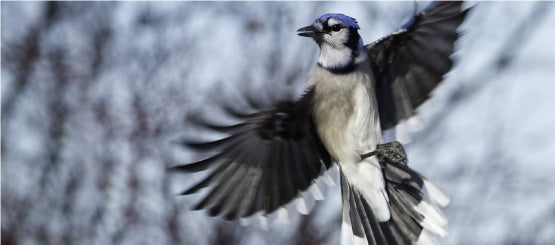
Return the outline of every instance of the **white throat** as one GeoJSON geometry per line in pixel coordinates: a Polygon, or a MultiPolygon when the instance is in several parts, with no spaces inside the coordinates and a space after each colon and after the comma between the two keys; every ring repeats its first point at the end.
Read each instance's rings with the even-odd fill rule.
{"type": "Polygon", "coordinates": [[[322,67],[328,69],[339,69],[344,68],[352,64],[358,64],[366,59],[366,53],[362,44],[358,46],[358,50],[354,52],[349,48],[345,46],[337,47],[325,42],[320,45],[320,55],[318,59],[318,64],[322,67]]]}

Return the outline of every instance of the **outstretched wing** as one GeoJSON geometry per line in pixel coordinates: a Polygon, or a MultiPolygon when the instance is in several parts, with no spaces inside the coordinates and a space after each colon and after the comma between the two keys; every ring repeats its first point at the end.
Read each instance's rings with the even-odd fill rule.
{"type": "MultiPolygon", "coordinates": [[[[244,122],[230,126],[218,126],[205,122],[200,122],[206,127],[220,132],[231,133],[229,137],[210,142],[183,142],[187,146],[197,150],[213,153],[212,156],[191,164],[173,167],[176,170],[192,172],[210,169],[210,174],[202,181],[182,193],[184,195],[193,193],[204,187],[213,187],[209,193],[201,202],[196,205],[195,209],[209,209],[209,214],[213,216],[221,214],[228,220],[249,216],[260,210],[269,213],[292,200],[309,187],[317,177],[324,173],[332,164],[331,158],[318,137],[313,123],[310,104],[313,96],[313,89],[309,88],[304,93],[301,98],[295,101],[281,102],[273,108],[246,115],[227,108],[228,113],[238,118],[245,118],[244,122]]],[[[256,102],[250,105],[256,107],[256,102]]]]}
{"type": "Polygon", "coordinates": [[[375,42],[365,46],[371,63],[371,67],[376,79],[375,85],[382,131],[395,126],[400,120],[410,118],[413,114],[415,109],[427,99],[431,90],[435,88],[442,78],[452,67],[452,62],[449,57],[454,51],[454,43],[460,35],[456,31],[469,10],[461,10],[461,1],[455,2],[433,2],[424,10],[412,18],[397,31],[375,42]]]}

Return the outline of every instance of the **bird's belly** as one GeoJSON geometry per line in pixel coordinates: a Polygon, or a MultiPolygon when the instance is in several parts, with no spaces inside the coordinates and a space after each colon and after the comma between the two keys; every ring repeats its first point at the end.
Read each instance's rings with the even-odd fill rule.
{"type": "Polygon", "coordinates": [[[366,86],[362,85],[356,86],[349,90],[337,90],[325,96],[326,103],[320,103],[315,109],[315,115],[317,123],[317,130],[322,141],[330,153],[337,161],[353,163],[360,160],[360,155],[374,150],[376,146],[381,140],[381,135],[377,113],[377,109],[374,97],[366,86]]]}

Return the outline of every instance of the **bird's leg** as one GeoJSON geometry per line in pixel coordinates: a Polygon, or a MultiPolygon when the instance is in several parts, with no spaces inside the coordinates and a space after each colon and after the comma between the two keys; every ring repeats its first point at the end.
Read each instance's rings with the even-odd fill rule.
{"type": "Polygon", "coordinates": [[[397,141],[388,143],[382,144],[377,145],[376,150],[365,154],[361,155],[361,159],[365,159],[374,155],[377,155],[379,161],[382,162],[387,160],[396,163],[401,163],[406,165],[408,160],[404,149],[401,143],[397,141]]]}

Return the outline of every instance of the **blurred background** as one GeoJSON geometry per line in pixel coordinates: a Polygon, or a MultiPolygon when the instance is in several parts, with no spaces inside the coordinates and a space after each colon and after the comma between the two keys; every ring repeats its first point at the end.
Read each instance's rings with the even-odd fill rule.
{"type": "MultiPolygon", "coordinates": [[[[324,2],[283,3],[227,2],[223,3],[191,2],[152,3],[144,2],[1,2],[1,168],[1,243],[7,244],[338,244],[340,229],[340,192],[337,185],[328,189],[325,200],[317,203],[309,215],[291,214],[289,224],[271,221],[268,232],[254,225],[246,226],[207,216],[206,212],[189,210],[203,196],[195,195],[182,197],[174,195],[199,180],[197,175],[168,174],[167,167],[196,160],[195,154],[170,142],[192,132],[186,120],[189,113],[207,108],[212,100],[224,98],[245,87],[287,88],[299,93],[318,54],[317,45],[311,40],[296,36],[296,30],[323,13],[338,12],[357,18],[366,44],[395,30],[414,12],[414,2],[324,2]]],[[[555,2],[479,2],[465,5],[476,5],[461,28],[465,35],[457,42],[454,67],[428,102],[421,107],[417,116],[419,131],[412,133],[408,145],[409,165],[442,187],[452,198],[451,204],[444,210],[449,219],[449,236],[441,239],[442,244],[552,244],[555,238],[555,78],[553,74],[555,66],[555,2]]],[[[419,10],[427,4],[418,2],[419,10]]]]}

